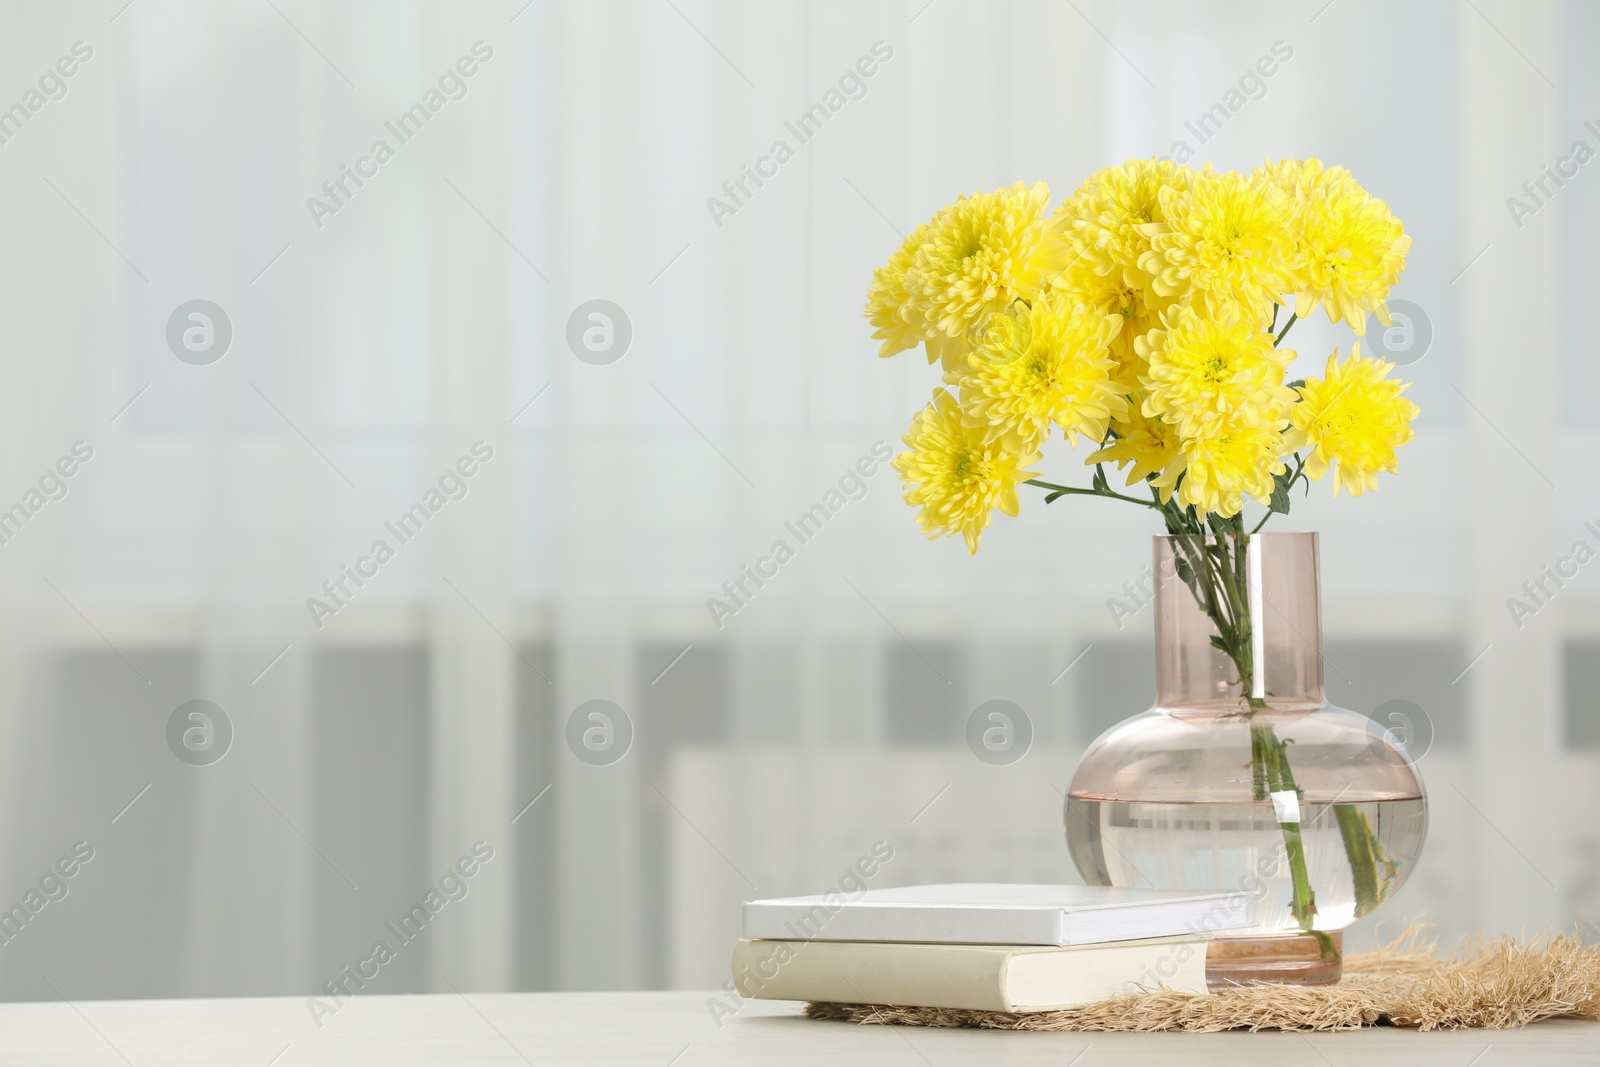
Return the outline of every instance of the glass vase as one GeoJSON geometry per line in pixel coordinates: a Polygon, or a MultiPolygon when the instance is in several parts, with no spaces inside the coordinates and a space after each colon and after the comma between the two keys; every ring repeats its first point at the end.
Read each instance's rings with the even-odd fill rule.
{"type": "Polygon", "coordinates": [[[1389,898],[1409,876],[1422,849],[1427,823],[1425,792],[1416,764],[1394,738],[1366,716],[1332,706],[1324,699],[1317,536],[1313,533],[1247,534],[1235,531],[1206,536],[1159,536],[1154,547],[1157,692],[1154,707],[1109,729],[1090,746],[1074,772],[1065,802],[1065,833],[1073,861],[1089,884],[1228,892],[1245,901],[1250,927],[1221,932],[1208,949],[1208,981],[1214,986],[1262,981],[1312,985],[1339,981],[1343,930],[1389,898]]]}

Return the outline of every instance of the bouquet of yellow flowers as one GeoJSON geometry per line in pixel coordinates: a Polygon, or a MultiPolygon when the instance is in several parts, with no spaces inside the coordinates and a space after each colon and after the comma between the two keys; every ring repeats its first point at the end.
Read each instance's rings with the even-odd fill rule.
{"type": "MultiPolygon", "coordinates": [[[[1245,561],[1250,539],[1273,514],[1290,511],[1290,489],[1333,472],[1334,492],[1375,490],[1378,472],[1394,472],[1417,410],[1385,361],[1363,356],[1357,340],[1344,360],[1331,353],[1322,379],[1284,380],[1297,355],[1282,344],[1293,324],[1320,307],[1362,337],[1369,313],[1392,326],[1386,301],[1411,245],[1398,219],[1344,170],[1313,159],[1269,163],[1247,175],[1140,159],[1102,169],[1051,214],[1044,182],[963,197],[917,228],[874,276],[866,310],[886,357],[922,344],[946,383],[915,418],[894,463],[928,537],[961,534],[973,554],[994,511],[1019,514],[1018,484],[1040,487],[1048,502],[1070,495],[1100,496],[1154,509],[1172,536],[1176,571],[1216,629],[1209,641],[1236,669],[1241,715],[1250,722],[1253,800],[1298,790],[1284,740],[1257,689],[1245,561]],[[1091,485],[1079,488],[1044,480],[1034,467],[1056,427],[1070,443],[1090,442],[1091,485]],[[1111,488],[1104,465],[1128,470],[1124,492],[1111,488]],[[1246,496],[1267,509],[1252,527],[1242,515],[1246,496]]],[[[1366,819],[1352,804],[1333,804],[1360,908],[1375,906],[1394,867],[1366,819]]],[[[1298,823],[1281,823],[1293,886],[1292,915],[1329,957],[1338,950],[1315,924],[1317,909],[1298,823]]]]}
{"type": "Polygon", "coordinates": [[[962,197],[917,228],[874,276],[866,310],[885,358],[922,344],[946,383],[915,418],[895,464],[928,537],[961,534],[973,554],[994,510],[1016,516],[1021,482],[1047,490],[1046,503],[1066,495],[1102,495],[1159,510],[1172,534],[1246,536],[1242,504],[1246,495],[1268,508],[1258,524],[1289,509],[1289,489],[1333,472],[1334,492],[1375,490],[1378,472],[1397,471],[1396,449],[1411,439],[1416,408],[1388,376],[1393,364],[1361,355],[1358,340],[1345,360],[1330,354],[1323,379],[1284,380],[1297,353],[1281,346],[1294,322],[1319,308],[1363,336],[1369,312],[1391,326],[1386,300],[1402,269],[1411,240],[1385,203],[1366,192],[1345,169],[1313,159],[1279,161],[1244,175],[1139,158],[1097,172],[1052,214],[1045,182],[962,197]],[[1090,488],[1044,482],[1033,468],[1055,426],[1075,446],[1080,437],[1094,446],[1090,488]],[[1114,491],[1106,478],[1107,462],[1127,471],[1126,488],[1143,482],[1150,499],[1114,491]]]}

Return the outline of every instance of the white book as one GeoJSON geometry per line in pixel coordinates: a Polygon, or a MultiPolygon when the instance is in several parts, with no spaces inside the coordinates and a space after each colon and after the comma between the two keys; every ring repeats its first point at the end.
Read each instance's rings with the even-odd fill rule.
{"type": "Polygon", "coordinates": [[[931,1007],[1010,1012],[1034,1012],[1081,1006],[1122,994],[1163,988],[1192,993],[1206,993],[1207,940],[1192,937],[1073,947],[855,942],[740,940],[733,955],[733,977],[738,993],[749,998],[931,1007]]]}
{"type": "Polygon", "coordinates": [[[835,891],[819,895],[749,901],[743,905],[743,936],[748,939],[917,942],[971,944],[1068,946],[1175,936],[1201,936],[1246,926],[1247,894],[1064,885],[1008,884],[944,884],[868,890],[852,895],[835,891]]]}

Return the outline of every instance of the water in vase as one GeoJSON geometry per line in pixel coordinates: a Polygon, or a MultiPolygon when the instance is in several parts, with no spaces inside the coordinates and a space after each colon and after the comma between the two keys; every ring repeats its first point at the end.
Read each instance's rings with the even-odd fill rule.
{"type": "MultiPolygon", "coordinates": [[[[1290,912],[1293,888],[1278,811],[1271,802],[1237,804],[1111,800],[1069,794],[1065,811],[1066,835],[1076,864],[1090,884],[1243,892],[1246,896],[1254,935],[1294,933],[1301,928],[1290,912]]],[[[1315,888],[1316,929],[1340,931],[1389,897],[1408,876],[1426,834],[1426,805],[1421,796],[1360,803],[1302,803],[1297,812],[1310,885],[1315,888]],[[1337,808],[1344,809],[1344,826],[1356,816],[1364,817],[1376,843],[1375,878],[1364,881],[1376,887],[1376,900],[1359,900],[1337,808]]]]}

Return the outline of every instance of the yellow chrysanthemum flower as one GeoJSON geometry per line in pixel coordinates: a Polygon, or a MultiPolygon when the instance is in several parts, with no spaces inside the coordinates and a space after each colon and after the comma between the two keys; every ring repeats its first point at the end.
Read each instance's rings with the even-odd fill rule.
{"type": "MultiPolygon", "coordinates": [[[[925,315],[911,300],[906,288],[906,275],[918,250],[927,239],[928,226],[922,223],[891,256],[888,262],[874,272],[864,313],[875,328],[873,337],[882,340],[879,356],[885,358],[915,347],[927,339],[929,332],[925,315]]],[[[930,352],[928,361],[933,362],[936,357],[930,352]]]]}
{"type": "Polygon", "coordinates": [[[1290,411],[1292,425],[1285,435],[1285,444],[1289,452],[1311,447],[1304,469],[1311,478],[1319,480],[1333,468],[1335,497],[1342,486],[1354,495],[1377,488],[1377,473],[1398,471],[1397,448],[1413,439],[1412,421],[1420,409],[1401,394],[1409,384],[1386,378],[1394,364],[1360,355],[1358,342],[1347,360],[1339,364],[1337,350],[1328,357],[1324,380],[1310,379],[1298,390],[1301,398],[1290,411]]]}
{"type": "Polygon", "coordinates": [[[1067,261],[1066,243],[1061,234],[1066,221],[1046,215],[1050,193],[1044,181],[1027,186],[1020,182],[1009,189],[964,196],[935,215],[905,274],[905,288],[932,328],[952,339],[972,341],[983,333],[991,316],[1008,308],[1015,299],[1035,296],[1049,277],[1060,271],[1067,261]]]}
{"type": "Polygon", "coordinates": [[[1194,507],[1203,514],[1210,513],[1225,518],[1238,514],[1242,507],[1242,496],[1248,495],[1263,503],[1269,502],[1274,486],[1274,476],[1286,469],[1281,457],[1284,445],[1282,430],[1288,421],[1279,417],[1264,424],[1229,424],[1206,436],[1183,439],[1181,460],[1156,484],[1170,483],[1181,473],[1181,480],[1177,480],[1176,496],[1181,505],[1194,507]]]}
{"type": "Polygon", "coordinates": [[[1160,314],[1172,304],[1148,290],[1128,284],[1121,271],[1101,275],[1086,258],[1074,261],[1051,282],[1052,289],[1072,302],[1084,304],[1102,313],[1119,315],[1123,323],[1109,346],[1116,365],[1111,378],[1128,393],[1140,388],[1140,379],[1146,370],[1145,360],[1137,351],[1137,340],[1160,325],[1160,314]]]}
{"type": "Polygon", "coordinates": [[[1079,433],[1097,444],[1105,437],[1109,418],[1126,414],[1125,390],[1111,378],[1116,366],[1107,348],[1123,324],[1121,317],[1073,303],[1059,293],[1036,297],[1031,307],[1018,303],[1010,313],[995,318],[982,346],[972,353],[966,375],[946,380],[958,385],[968,424],[983,429],[990,439],[1008,434],[1038,444],[1048,437],[1052,423],[1060,427],[1070,442],[1079,433]]]}
{"type": "Polygon", "coordinates": [[[973,340],[967,336],[951,337],[937,330],[932,330],[926,342],[929,362],[936,362],[940,364],[946,378],[959,378],[967,373],[969,366],[969,359],[974,347],[973,340]]]}
{"type": "Polygon", "coordinates": [[[1038,473],[1026,468],[1040,458],[1037,449],[1028,443],[1004,437],[990,440],[982,428],[967,425],[956,399],[944,389],[936,390],[932,402],[918,414],[903,439],[909,450],[896,456],[892,463],[907,488],[902,498],[909,504],[920,507],[918,522],[929,539],[961,533],[971,555],[976,553],[981,535],[996,508],[1012,517],[1021,510],[1015,486],[1038,473]]]}
{"type": "Polygon", "coordinates": [[[1294,202],[1292,287],[1296,294],[1296,314],[1304,318],[1324,305],[1332,322],[1346,321],[1357,335],[1364,335],[1367,312],[1374,312],[1385,326],[1392,325],[1387,306],[1387,296],[1404,267],[1411,240],[1384,202],[1369,195],[1342,167],[1327,168],[1317,159],[1279,161],[1257,171],[1257,177],[1270,181],[1290,194],[1294,202]]]}
{"type": "Polygon", "coordinates": [[[1177,307],[1168,313],[1165,328],[1150,331],[1139,345],[1150,366],[1142,381],[1147,393],[1142,412],[1148,416],[1161,416],[1187,439],[1215,434],[1223,424],[1268,422],[1294,397],[1283,384],[1285,369],[1296,359],[1293,350],[1274,348],[1271,333],[1254,327],[1240,314],[1226,309],[1217,318],[1200,315],[1193,307],[1177,307]]]}
{"type": "Polygon", "coordinates": [[[1158,417],[1146,416],[1133,404],[1128,419],[1116,422],[1113,428],[1117,436],[1104,447],[1088,457],[1085,463],[1115,462],[1119,470],[1131,465],[1125,485],[1131,486],[1152,476],[1157,476],[1156,483],[1163,491],[1163,500],[1170,496],[1170,487],[1182,465],[1181,440],[1176,429],[1158,417]]]}
{"type": "Polygon", "coordinates": [[[1293,245],[1287,231],[1294,203],[1275,183],[1229,172],[1218,174],[1207,170],[1191,173],[1186,188],[1164,187],[1157,193],[1165,222],[1151,224],[1151,250],[1143,255],[1139,267],[1152,277],[1151,286],[1160,296],[1197,298],[1210,311],[1234,303],[1266,320],[1265,310],[1288,291],[1291,279],[1286,268],[1293,245]]]}
{"type": "Polygon", "coordinates": [[[1090,177],[1057,212],[1069,222],[1067,232],[1073,263],[1082,263],[1087,269],[1132,289],[1148,287],[1152,276],[1139,265],[1141,260],[1151,249],[1150,223],[1165,223],[1160,194],[1162,188],[1186,189],[1191,170],[1168,160],[1134,158],[1120,165],[1105,167],[1090,177]]]}
{"type": "Polygon", "coordinates": [[[1264,179],[1276,185],[1293,200],[1302,200],[1333,186],[1356,184],[1350,172],[1342,166],[1327,166],[1318,158],[1310,157],[1303,159],[1285,159],[1275,162],[1268,162],[1253,173],[1252,177],[1258,180],[1264,179]]]}

